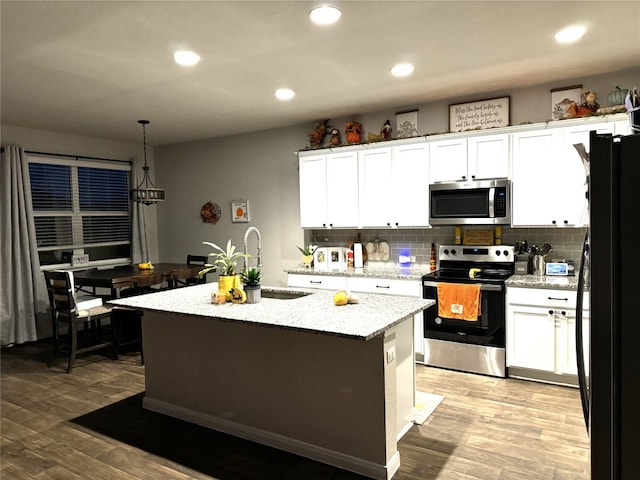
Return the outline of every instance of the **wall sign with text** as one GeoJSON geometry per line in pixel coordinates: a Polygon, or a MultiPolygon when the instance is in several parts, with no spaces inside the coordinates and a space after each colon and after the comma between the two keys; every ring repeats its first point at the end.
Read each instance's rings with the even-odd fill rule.
{"type": "Polygon", "coordinates": [[[490,99],[473,102],[449,105],[449,132],[456,132],[509,126],[510,112],[510,96],[500,98],[490,99]]]}

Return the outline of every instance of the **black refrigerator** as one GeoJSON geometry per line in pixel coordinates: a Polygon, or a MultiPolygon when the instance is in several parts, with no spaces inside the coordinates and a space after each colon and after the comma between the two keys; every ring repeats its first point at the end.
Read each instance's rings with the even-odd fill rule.
{"type": "Polygon", "coordinates": [[[576,339],[581,398],[590,441],[591,480],[630,480],[640,478],[640,251],[637,231],[640,224],[640,134],[617,137],[592,131],[590,135],[588,170],[589,227],[587,231],[580,268],[576,325],[576,339]],[[582,332],[582,318],[586,300],[585,291],[589,292],[590,319],[588,332],[582,332]],[[583,336],[589,340],[589,354],[582,351],[583,336]]]}

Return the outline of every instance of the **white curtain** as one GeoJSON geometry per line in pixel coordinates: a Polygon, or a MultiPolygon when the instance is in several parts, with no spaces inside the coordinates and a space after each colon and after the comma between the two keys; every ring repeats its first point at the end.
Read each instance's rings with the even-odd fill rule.
{"type": "Polygon", "coordinates": [[[48,310],[49,302],[44,277],[41,272],[37,249],[28,164],[27,157],[21,148],[16,146],[7,146],[2,148],[0,171],[0,223],[1,227],[0,236],[0,345],[5,346],[38,340],[38,334],[36,324],[48,318],[48,310]]]}
{"type": "MultiPolygon", "coordinates": [[[[142,262],[148,262],[149,258],[147,234],[146,221],[146,207],[143,203],[133,203],[132,204],[132,260],[134,264],[142,262]]],[[[134,159],[132,167],[132,188],[134,188],[140,183],[142,175],[142,168],[143,162],[134,159]]]]}

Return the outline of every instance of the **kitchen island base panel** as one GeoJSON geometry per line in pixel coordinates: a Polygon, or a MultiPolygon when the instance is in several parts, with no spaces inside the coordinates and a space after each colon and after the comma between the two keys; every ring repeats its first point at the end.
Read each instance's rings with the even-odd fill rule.
{"type": "Polygon", "coordinates": [[[215,318],[147,311],[143,318],[146,389],[144,403],[145,408],[271,446],[378,479],[390,479],[401,464],[396,444],[398,432],[406,429],[399,423],[410,417],[414,396],[412,373],[401,370],[400,377],[412,379],[398,392],[397,366],[413,365],[413,316],[408,317],[386,332],[367,341],[303,331],[227,321],[215,318]]]}
{"type": "Polygon", "coordinates": [[[360,474],[375,479],[391,479],[400,466],[400,457],[399,452],[395,452],[388,464],[383,467],[375,463],[341,453],[270,432],[211,416],[145,397],[142,405],[146,409],[244,439],[272,447],[360,474]]]}
{"type": "Polygon", "coordinates": [[[424,342],[424,364],[431,366],[461,371],[505,378],[506,374],[506,353],[505,348],[479,345],[425,338],[424,342]]]}

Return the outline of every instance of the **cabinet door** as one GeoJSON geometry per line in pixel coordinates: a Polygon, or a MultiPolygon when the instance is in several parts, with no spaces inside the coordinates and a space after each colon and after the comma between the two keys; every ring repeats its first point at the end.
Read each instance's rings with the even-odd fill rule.
{"type": "Polygon", "coordinates": [[[527,307],[517,305],[508,307],[507,324],[507,366],[527,368],[551,372],[555,371],[555,357],[556,353],[555,340],[555,317],[546,309],[527,307]]]}
{"type": "Polygon", "coordinates": [[[459,139],[441,140],[437,140],[429,143],[429,147],[430,179],[431,183],[462,180],[467,180],[467,142],[466,138],[457,138],[459,139]]]}
{"type": "Polygon", "coordinates": [[[389,203],[391,214],[392,226],[407,227],[424,227],[429,226],[429,153],[427,143],[393,146],[392,157],[391,189],[393,197],[389,203]]]}
{"type": "Polygon", "coordinates": [[[357,227],[359,223],[358,174],[358,165],[357,152],[353,151],[327,155],[327,183],[326,198],[328,227],[357,227]]]}
{"type": "Polygon", "coordinates": [[[391,148],[376,148],[378,149],[365,150],[358,153],[359,184],[359,213],[360,225],[364,227],[378,227],[391,226],[392,218],[391,203],[394,199],[391,189],[392,167],[392,157],[391,148]]]}
{"type": "Polygon", "coordinates": [[[487,135],[471,137],[468,140],[468,176],[472,179],[509,178],[510,143],[508,134],[498,134],[496,135],[487,135]]]}
{"type": "Polygon", "coordinates": [[[563,188],[564,179],[556,178],[555,173],[557,168],[556,155],[556,148],[558,144],[558,129],[546,129],[513,133],[512,138],[512,226],[555,226],[562,206],[557,199],[560,195],[556,193],[563,188]],[[551,189],[550,180],[555,180],[551,189]]]}
{"type": "Polygon", "coordinates": [[[326,171],[326,155],[316,155],[300,157],[299,162],[300,216],[300,223],[302,228],[321,227],[326,227],[327,219],[327,194],[326,171]]]}
{"type": "MultiPolygon", "coordinates": [[[[556,310],[555,313],[557,323],[556,354],[556,373],[565,374],[577,375],[576,328],[576,315],[575,310],[556,310]]],[[[589,353],[589,311],[583,312],[583,341],[584,357],[588,363],[589,353]]],[[[587,369],[589,364],[586,364],[587,369]]]]}

